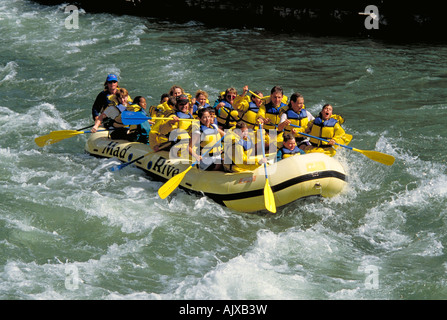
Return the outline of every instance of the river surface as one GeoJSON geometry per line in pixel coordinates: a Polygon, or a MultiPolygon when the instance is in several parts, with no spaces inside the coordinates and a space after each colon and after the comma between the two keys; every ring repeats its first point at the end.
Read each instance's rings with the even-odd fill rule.
{"type": "Polygon", "coordinates": [[[44,6],[21,0],[0,0],[0,195],[0,299],[160,299],[164,300],[201,299],[281,300],[320,299],[447,299],[447,143],[447,46],[431,44],[394,44],[368,39],[315,37],[272,33],[262,29],[237,29],[209,28],[197,22],[178,23],[138,17],[79,12],[78,28],[67,28],[65,6],[44,6]],[[91,125],[91,107],[96,96],[102,89],[107,73],[119,74],[121,87],[128,89],[132,97],[143,94],[151,105],[158,104],[160,96],[176,83],[193,95],[198,89],[205,89],[213,102],[219,92],[231,86],[241,90],[244,84],[268,94],[273,85],[281,85],[288,96],[297,91],[304,95],[306,106],[315,116],[326,102],[333,104],[335,113],[345,116],[344,129],[354,137],[350,145],[361,150],[374,150],[393,155],[396,159],[394,165],[386,166],[353,151],[340,148],[336,156],[346,169],[349,179],[347,190],[336,198],[300,200],[279,209],[276,215],[236,213],[207,199],[177,190],[165,201],[156,194],[162,183],[150,180],[141,170],[131,166],[115,173],[108,169],[119,162],[115,159],[98,159],[84,153],[84,145],[89,135],[79,135],[42,148],[36,146],[33,139],[55,130],[78,129],[91,125]]]}

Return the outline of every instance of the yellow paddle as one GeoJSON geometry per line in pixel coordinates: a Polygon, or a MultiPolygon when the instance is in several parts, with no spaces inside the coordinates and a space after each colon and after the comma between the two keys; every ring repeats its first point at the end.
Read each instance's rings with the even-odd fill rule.
{"type": "MultiPolygon", "coordinates": [[[[395,159],[396,158],[392,156],[381,152],[368,150],[363,150],[357,149],[352,147],[337,143],[335,143],[336,145],[355,151],[360,153],[373,160],[386,165],[390,166],[394,163],[395,159]]],[[[304,133],[299,132],[300,135],[302,135],[323,141],[328,142],[330,141],[328,140],[314,136],[304,133]]],[[[300,128],[300,126],[290,124],[291,126],[300,128]]]]}
{"type": "Polygon", "coordinates": [[[167,181],[163,186],[159,188],[158,193],[161,199],[165,199],[168,196],[177,188],[183,179],[184,177],[192,168],[197,162],[198,161],[196,161],[184,171],[176,175],[167,181]]]}
{"type": "MultiPolygon", "coordinates": [[[[186,174],[200,161],[198,160],[193,163],[184,171],[171,178],[163,185],[159,188],[158,193],[161,199],[164,199],[172,193],[179,185],[183,179],[186,174]]],[[[202,156],[202,157],[206,155],[212,150],[219,145],[224,137],[223,135],[220,140],[205,152],[202,156]]]]}
{"type": "MultiPolygon", "coordinates": [[[[35,143],[40,147],[44,147],[44,146],[49,144],[53,144],[60,141],[77,135],[87,133],[91,133],[91,131],[87,131],[67,130],[61,130],[59,131],[53,131],[46,135],[35,138],[35,143]]],[[[97,130],[97,132],[102,131],[106,131],[105,129],[103,130],[97,130]]]]}
{"type": "Polygon", "coordinates": [[[257,98],[262,99],[264,98],[262,98],[253,92],[254,91],[249,90],[249,93],[256,97],[257,98]]]}
{"type": "Polygon", "coordinates": [[[373,160],[389,166],[390,166],[394,163],[395,159],[393,156],[383,153],[377,151],[363,150],[358,149],[354,148],[351,148],[351,150],[361,153],[367,157],[373,160]]]}
{"type": "MultiPolygon", "coordinates": [[[[274,197],[273,192],[271,188],[269,183],[267,171],[267,166],[264,162],[265,177],[264,198],[265,206],[267,210],[273,213],[276,213],[276,206],[274,197]]],[[[259,126],[261,133],[261,141],[263,156],[265,159],[265,152],[264,137],[262,125],[261,123],[259,126]]]]}
{"type": "MultiPolygon", "coordinates": [[[[362,150],[348,146],[337,143],[335,143],[335,144],[348,149],[358,152],[375,161],[386,165],[390,166],[394,163],[395,159],[396,158],[392,156],[381,152],[368,150],[362,150]]],[[[303,135],[323,141],[328,142],[330,142],[328,140],[313,136],[303,133],[298,133],[302,135],[303,135]]]]}

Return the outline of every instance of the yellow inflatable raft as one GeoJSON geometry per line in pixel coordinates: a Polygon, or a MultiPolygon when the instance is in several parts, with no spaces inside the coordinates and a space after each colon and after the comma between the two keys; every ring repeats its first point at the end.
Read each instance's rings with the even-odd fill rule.
{"type": "MultiPolygon", "coordinates": [[[[278,208],[301,198],[312,196],[332,197],[342,192],[346,184],[346,174],[340,163],[333,158],[321,153],[313,153],[309,154],[293,156],[268,165],[268,179],[278,208]]],[[[265,211],[264,196],[265,176],[264,167],[262,166],[253,171],[234,173],[227,173],[219,171],[202,171],[194,167],[186,174],[179,187],[195,192],[202,193],[217,202],[231,209],[242,212],[265,211]]],[[[91,134],[86,144],[85,149],[89,154],[100,157],[117,158],[125,163],[147,154],[149,154],[133,164],[148,173],[152,178],[162,181],[166,181],[188,168],[190,164],[169,159],[169,153],[165,151],[155,152],[148,146],[140,143],[108,139],[108,131],[91,134]]]]}

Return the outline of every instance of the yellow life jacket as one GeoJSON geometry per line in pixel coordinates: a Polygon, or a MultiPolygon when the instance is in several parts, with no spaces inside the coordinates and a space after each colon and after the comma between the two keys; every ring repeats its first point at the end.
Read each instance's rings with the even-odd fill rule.
{"type": "Polygon", "coordinates": [[[199,129],[201,134],[200,149],[201,154],[207,152],[210,147],[214,147],[209,151],[208,155],[211,156],[216,155],[220,155],[221,151],[221,144],[217,144],[217,142],[221,139],[220,134],[218,130],[216,125],[212,124],[211,127],[207,127],[201,124],[200,125],[199,129]]]}
{"type": "Polygon", "coordinates": [[[265,112],[264,117],[264,118],[269,119],[270,119],[270,122],[264,125],[264,128],[268,130],[275,129],[277,129],[277,125],[279,124],[280,120],[280,116],[283,111],[281,110],[287,108],[287,105],[283,103],[276,107],[271,103],[269,103],[265,105],[263,109],[259,109],[265,112]]]}
{"type": "Polygon", "coordinates": [[[162,116],[162,112],[163,110],[158,107],[160,106],[151,105],[153,106],[150,106],[147,113],[148,113],[148,116],[153,117],[160,117],[162,116]]]}
{"type": "Polygon", "coordinates": [[[151,113],[154,112],[156,117],[166,117],[174,112],[175,112],[175,110],[174,106],[170,106],[166,101],[161,104],[157,105],[153,110],[150,110],[151,113]]]}
{"type": "Polygon", "coordinates": [[[241,172],[249,170],[255,170],[259,165],[258,161],[262,156],[258,157],[254,156],[255,150],[255,143],[254,145],[255,138],[253,132],[249,132],[249,135],[246,140],[242,138],[232,130],[226,134],[224,141],[224,157],[225,155],[224,163],[224,167],[227,171],[234,172],[241,172]]]}
{"type": "MultiPolygon", "coordinates": [[[[285,113],[287,115],[287,119],[294,125],[302,127],[300,131],[304,132],[304,129],[306,129],[308,125],[309,121],[306,109],[303,107],[300,112],[301,113],[297,113],[290,107],[286,109],[283,109],[281,115],[285,113]]],[[[287,125],[284,129],[285,132],[291,132],[293,129],[298,130],[299,128],[294,127],[290,125],[287,125]]]]}
{"type": "MultiPolygon", "coordinates": [[[[281,131],[276,130],[276,126],[275,129],[271,129],[269,130],[261,129],[265,131],[263,131],[264,142],[267,148],[268,145],[268,150],[266,149],[266,152],[274,153],[278,151],[278,149],[282,147],[283,145],[283,141],[284,137],[283,136],[284,132],[279,132],[281,131]],[[275,149],[273,148],[276,147],[275,149]]],[[[253,130],[256,134],[258,141],[260,141],[261,137],[261,132],[259,128],[259,126],[258,126],[253,130]]],[[[266,127],[266,125],[263,126],[266,127]]]]}
{"type": "MultiPolygon", "coordinates": [[[[265,96],[261,99],[263,100],[265,104],[267,104],[271,102],[271,96],[269,95],[270,96],[265,96]]],[[[283,97],[281,101],[283,104],[287,104],[288,100],[288,97],[285,95],[283,95],[283,97]]]]}
{"type": "MultiPolygon", "coordinates": [[[[191,121],[179,121],[172,125],[168,124],[168,120],[161,120],[162,123],[159,130],[160,140],[163,141],[167,140],[171,142],[171,144],[167,146],[170,150],[170,157],[174,157],[180,159],[189,159],[189,143],[191,135],[191,121]]],[[[168,117],[176,116],[181,119],[192,119],[191,114],[187,113],[186,114],[180,111],[176,111],[165,115],[168,117]]]]}
{"type": "Polygon", "coordinates": [[[177,113],[172,111],[163,114],[163,116],[167,118],[166,120],[157,120],[154,125],[153,125],[149,134],[149,142],[151,146],[159,145],[163,145],[163,149],[173,147],[171,146],[178,144],[181,140],[181,143],[186,145],[188,143],[190,136],[190,131],[191,121],[180,121],[176,124],[172,125],[168,123],[174,115],[178,116],[180,118],[192,118],[190,114],[184,114],[180,111],[178,115],[177,113]],[[174,133],[170,134],[174,131],[174,133]]]}
{"type": "Polygon", "coordinates": [[[250,101],[248,104],[248,106],[245,111],[241,113],[241,120],[246,123],[247,123],[247,127],[250,129],[254,129],[256,128],[258,124],[257,119],[257,115],[259,111],[259,107],[254,103],[250,101]]]}
{"type": "MultiPolygon", "coordinates": [[[[328,140],[334,139],[337,143],[347,145],[351,140],[353,136],[346,134],[344,130],[340,125],[336,119],[332,117],[324,122],[319,116],[311,123],[312,127],[310,132],[310,136],[311,135],[328,140]]],[[[334,156],[338,147],[337,145],[332,146],[326,142],[314,138],[310,138],[310,141],[314,148],[305,152],[322,152],[327,154],[330,156],[334,156]]]]}
{"type": "MultiPolygon", "coordinates": [[[[115,94],[110,94],[112,95],[108,95],[107,97],[110,102],[112,102],[108,105],[110,106],[111,105],[115,105],[115,106],[120,104],[120,103],[117,98],[115,94]]],[[[132,100],[129,94],[127,100],[128,104],[132,104],[132,100]]],[[[118,89],[119,91],[119,88],[118,89]]]]}
{"type": "Polygon", "coordinates": [[[304,150],[303,152],[298,146],[295,146],[293,150],[288,149],[283,146],[283,147],[279,149],[278,154],[278,161],[282,159],[285,159],[292,156],[297,155],[304,154],[304,150]]]}
{"type": "MultiPolygon", "coordinates": [[[[335,126],[338,122],[335,118],[331,118],[325,121],[318,117],[313,121],[312,128],[310,134],[311,135],[328,140],[332,139],[335,135],[335,126]]],[[[327,142],[319,140],[314,138],[310,138],[311,144],[317,147],[332,147],[327,142]]]]}
{"type": "Polygon", "coordinates": [[[164,124],[166,120],[157,120],[153,126],[152,126],[150,131],[149,134],[149,144],[151,147],[160,146],[163,148],[161,149],[165,149],[170,145],[169,142],[168,135],[160,133],[160,126],[164,124]]]}
{"type": "Polygon", "coordinates": [[[226,129],[230,128],[236,125],[239,120],[239,116],[238,111],[233,108],[231,104],[224,100],[220,102],[224,102],[225,106],[221,107],[217,112],[216,116],[218,124],[222,127],[226,129]]]}
{"type": "MultiPolygon", "coordinates": [[[[190,121],[181,121],[180,119],[180,121],[172,126],[172,128],[171,132],[175,130],[176,130],[176,139],[173,140],[177,142],[181,141],[186,142],[187,140],[189,144],[189,142],[191,130],[191,126],[192,122],[190,121]]],[[[193,119],[192,115],[188,113],[184,113],[180,111],[176,111],[171,114],[166,116],[169,116],[167,117],[176,116],[181,119],[193,119]]],[[[171,142],[173,139],[170,138],[171,142]]]]}

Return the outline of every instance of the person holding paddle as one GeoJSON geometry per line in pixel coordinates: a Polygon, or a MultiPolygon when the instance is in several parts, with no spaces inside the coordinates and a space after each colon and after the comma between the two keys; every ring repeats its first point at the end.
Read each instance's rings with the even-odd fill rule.
{"type": "Polygon", "coordinates": [[[245,96],[249,91],[247,84],[243,89],[243,93],[235,99],[234,108],[238,110],[240,115],[240,119],[248,124],[248,129],[257,129],[258,124],[256,120],[259,108],[263,102],[263,95],[260,91],[256,91],[251,94],[251,97],[245,96]]]}
{"type": "MultiPolygon", "coordinates": [[[[312,148],[309,141],[305,138],[297,133],[300,132],[304,132],[310,122],[316,118],[305,108],[304,101],[304,97],[299,93],[296,92],[291,95],[287,108],[281,110],[280,122],[278,126],[278,131],[280,132],[284,131],[284,137],[286,133],[290,133],[294,134],[297,144],[301,149],[305,150],[309,148],[312,148]]],[[[285,144],[285,138],[283,142],[285,144]]]]}
{"type": "Polygon", "coordinates": [[[276,126],[280,123],[280,117],[282,109],[286,108],[288,106],[283,101],[284,95],[282,87],[276,86],[271,89],[270,102],[264,105],[260,105],[259,110],[257,114],[257,120],[264,125],[264,129],[269,130],[271,129],[276,130],[276,126]]]}
{"type": "Polygon", "coordinates": [[[123,127],[123,123],[116,123],[115,120],[126,108],[129,104],[129,96],[128,91],[124,88],[120,88],[115,95],[114,99],[117,101],[115,104],[108,107],[104,111],[95,121],[95,123],[91,131],[94,133],[98,130],[99,126],[104,122],[106,122],[105,119],[111,119],[111,121],[107,121],[107,124],[105,123],[104,124],[105,127],[123,127]]]}
{"type": "Polygon", "coordinates": [[[208,109],[204,108],[198,110],[198,115],[200,122],[199,124],[193,124],[192,135],[189,145],[189,152],[199,163],[199,168],[203,170],[212,170],[216,171],[222,169],[221,151],[221,147],[217,142],[226,134],[217,125],[213,123],[213,120],[208,109]],[[203,155],[207,150],[207,156],[203,155]]]}
{"type": "MultiPolygon", "coordinates": [[[[151,127],[155,122],[151,120],[148,120],[136,125],[130,125],[130,128],[125,127],[121,127],[114,130],[110,135],[111,139],[122,139],[127,140],[133,142],[138,142],[146,144],[150,144],[148,138],[151,127]]],[[[134,97],[133,104],[126,106],[126,111],[135,112],[140,114],[143,116],[147,116],[145,111],[147,106],[146,99],[141,96],[134,97]]],[[[124,114],[122,113],[115,119],[117,124],[122,125],[122,121],[121,116],[124,114]]]]}
{"type": "Polygon", "coordinates": [[[247,123],[241,121],[237,123],[235,128],[228,131],[224,141],[224,169],[228,172],[243,172],[249,170],[254,170],[267,161],[266,157],[260,158],[255,156],[256,145],[255,144],[256,139],[253,130],[249,130],[247,123]]]}
{"type": "Polygon", "coordinates": [[[334,157],[336,152],[337,144],[341,144],[348,145],[352,138],[352,135],[347,135],[337,119],[332,117],[333,111],[333,106],[330,104],[325,104],[319,114],[307,127],[306,132],[313,136],[327,140],[325,141],[311,137],[310,141],[312,148],[306,150],[306,152],[322,152],[334,157]]]}
{"type": "Polygon", "coordinates": [[[239,115],[237,110],[233,106],[234,101],[237,96],[237,91],[234,87],[230,87],[217,99],[213,107],[215,108],[217,117],[218,125],[220,129],[228,129],[236,125],[239,120],[239,115]]]}
{"type": "Polygon", "coordinates": [[[160,127],[165,124],[169,120],[159,119],[166,117],[171,114],[175,108],[176,102],[176,98],[173,96],[168,96],[168,100],[162,103],[170,110],[165,111],[161,104],[157,107],[159,110],[155,115],[156,117],[160,117],[151,128],[149,135],[149,144],[154,151],[157,152],[164,149],[168,148],[171,144],[167,135],[161,132],[160,127]]]}
{"type": "Polygon", "coordinates": [[[171,143],[168,147],[172,149],[170,154],[175,157],[188,158],[188,148],[190,136],[191,125],[193,118],[192,114],[190,113],[189,102],[189,96],[182,94],[176,97],[176,104],[174,110],[164,115],[169,119],[164,121],[160,126],[158,133],[168,139],[171,143]]]}

